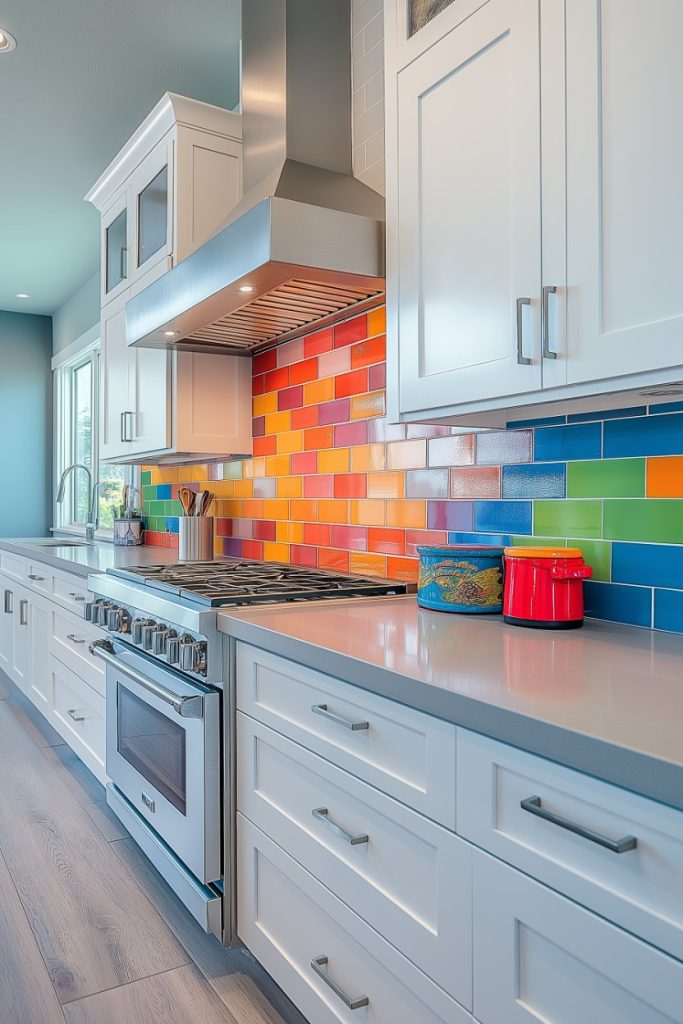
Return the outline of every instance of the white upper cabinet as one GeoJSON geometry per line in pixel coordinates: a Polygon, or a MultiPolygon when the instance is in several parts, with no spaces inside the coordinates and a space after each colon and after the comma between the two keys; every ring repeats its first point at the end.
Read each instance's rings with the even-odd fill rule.
{"type": "Polygon", "coordinates": [[[610,395],[679,378],[683,372],[683,266],[679,251],[683,227],[683,143],[677,125],[677,99],[683,91],[683,4],[670,0],[452,0],[430,19],[415,25],[415,11],[429,11],[429,2],[385,0],[387,115],[387,206],[388,404],[391,417],[409,419],[475,417],[530,406],[596,398],[599,408],[610,404],[610,395]]]}

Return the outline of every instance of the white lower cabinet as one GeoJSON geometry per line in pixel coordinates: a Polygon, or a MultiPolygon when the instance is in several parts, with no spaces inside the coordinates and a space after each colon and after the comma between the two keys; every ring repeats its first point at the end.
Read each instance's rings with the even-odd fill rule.
{"type": "Polygon", "coordinates": [[[13,622],[14,585],[11,580],[3,575],[0,575],[0,669],[9,676],[11,672],[13,622]]]}
{"type": "Polygon", "coordinates": [[[54,727],[102,783],[106,782],[105,761],[105,699],[50,654],[48,663],[51,698],[51,723],[54,727]]]}
{"type": "Polygon", "coordinates": [[[16,587],[14,594],[14,610],[12,616],[12,643],[9,675],[20,689],[26,694],[29,687],[29,679],[31,663],[30,624],[30,594],[24,587],[16,587]]]}
{"type": "Polygon", "coordinates": [[[46,717],[50,718],[50,680],[48,662],[48,654],[51,604],[45,599],[32,595],[29,607],[30,625],[29,629],[30,643],[30,669],[26,694],[33,703],[46,717]]]}
{"type": "Polygon", "coordinates": [[[464,1024],[473,1018],[384,939],[254,825],[238,813],[237,830],[238,852],[238,930],[242,939],[313,1024],[464,1024]]]}
{"type": "Polygon", "coordinates": [[[488,855],[476,851],[474,861],[474,1015],[483,1024],[679,1024],[683,1019],[683,964],[488,855]]]}

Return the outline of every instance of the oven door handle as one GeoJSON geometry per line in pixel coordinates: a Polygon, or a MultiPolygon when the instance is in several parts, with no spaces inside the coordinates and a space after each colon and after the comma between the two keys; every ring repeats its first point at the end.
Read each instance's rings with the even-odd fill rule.
{"type": "Polygon", "coordinates": [[[99,639],[92,642],[89,646],[90,653],[122,672],[144,689],[172,707],[177,714],[185,718],[202,719],[204,711],[204,701],[202,695],[180,697],[169,690],[150,680],[142,674],[119,660],[115,655],[115,649],[113,643],[109,640],[99,639]]]}

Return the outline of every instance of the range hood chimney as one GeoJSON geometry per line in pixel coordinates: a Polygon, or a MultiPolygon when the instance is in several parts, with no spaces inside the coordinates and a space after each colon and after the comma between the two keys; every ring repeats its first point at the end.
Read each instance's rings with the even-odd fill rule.
{"type": "Polygon", "coordinates": [[[242,0],[242,36],[243,198],[216,233],[190,256],[126,304],[128,344],[150,347],[175,347],[202,351],[222,349],[245,352],[302,334],[313,326],[325,326],[378,303],[384,291],[384,199],[352,175],[350,0],[242,0]]]}

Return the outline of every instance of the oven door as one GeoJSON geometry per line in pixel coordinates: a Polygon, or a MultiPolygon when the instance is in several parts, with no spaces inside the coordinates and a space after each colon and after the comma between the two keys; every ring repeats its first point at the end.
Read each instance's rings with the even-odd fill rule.
{"type": "Polygon", "coordinates": [[[106,769],[111,781],[193,875],[203,884],[221,879],[220,779],[220,693],[183,678],[119,643],[104,641],[97,652],[107,663],[106,744],[106,769]]]}

